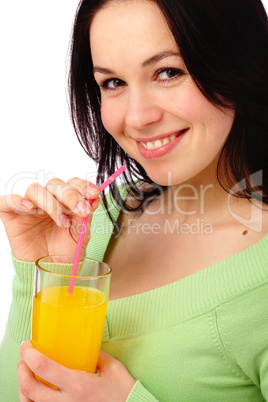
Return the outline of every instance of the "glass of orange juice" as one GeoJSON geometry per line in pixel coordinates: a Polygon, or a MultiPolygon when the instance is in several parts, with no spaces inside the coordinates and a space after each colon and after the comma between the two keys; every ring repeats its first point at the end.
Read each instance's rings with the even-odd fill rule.
{"type": "Polygon", "coordinates": [[[77,276],[71,277],[74,256],[55,255],[40,258],[35,265],[35,272],[33,298],[32,323],[32,342],[33,346],[48,357],[69,368],[95,373],[105,322],[111,275],[111,268],[105,263],[85,257],[79,262],[77,276]],[[75,279],[75,284],[71,294],[69,288],[71,278],[75,279]]]}

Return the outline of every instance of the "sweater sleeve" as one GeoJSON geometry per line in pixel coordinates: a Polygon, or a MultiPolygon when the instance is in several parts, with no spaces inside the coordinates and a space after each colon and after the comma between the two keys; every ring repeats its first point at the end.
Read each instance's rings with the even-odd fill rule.
{"type": "Polygon", "coordinates": [[[13,281],[13,296],[11,305],[5,334],[0,346],[0,400],[7,402],[19,402],[18,391],[17,366],[20,359],[20,344],[25,340],[30,339],[31,335],[31,321],[32,299],[33,286],[34,266],[35,266],[34,262],[24,262],[13,258],[13,263],[16,274],[13,281]]]}
{"type": "Polygon", "coordinates": [[[136,382],[134,385],[134,386],[129,394],[127,399],[126,402],[141,402],[139,401],[148,402],[158,402],[158,400],[139,382],[141,381],[136,381],[136,382]]]}
{"type": "Polygon", "coordinates": [[[264,400],[268,401],[268,306],[268,283],[258,286],[254,289],[235,299],[231,302],[221,306],[217,309],[219,333],[227,356],[230,362],[236,370],[240,370],[242,376],[250,382],[254,386],[259,388],[264,400]]]}
{"type": "MultiPolygon", "coordinates": [[[[13,281],[13,297],[5,334],[0,346],[0,400],[7,402],[19,402],[18,393],[18,389],[17,366],[20,359],[20,344],[25,340],[30,339],[31,335],[31,320],[32,296],[34,269],[34,262],[25,262],[18,260],[13,257],[13,262],[16,274],[13,281]]],[[[127,402],[140,402],[141,400],[145,402],[157,402],[156,398],[150,394],[138,380],[136,382],[127,399],[127,402]]]]}

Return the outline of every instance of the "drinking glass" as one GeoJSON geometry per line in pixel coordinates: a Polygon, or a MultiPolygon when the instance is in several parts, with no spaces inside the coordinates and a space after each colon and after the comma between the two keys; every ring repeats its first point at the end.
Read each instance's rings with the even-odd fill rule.
{"type": "Polygon", "coordinates": [[[112,270],[107,264],[90,258],[84,257],[80,260],[76,277],[71,276],[74,256],[62,255],[44,256],[37,260],[35,266],[32,319],[32,342],[33,346],[48,357],[69,368],[95,373],[102,339],[108,300],[111,274],[112,270]],[[75,286],[71,292],[69,287],[71,278],[75,286]]]}

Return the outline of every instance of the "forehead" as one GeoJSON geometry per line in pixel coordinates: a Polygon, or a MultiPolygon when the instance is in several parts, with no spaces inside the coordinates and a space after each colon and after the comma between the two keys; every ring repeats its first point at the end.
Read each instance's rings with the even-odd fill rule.
{"type": "Polygon", "coordinates": [[[115,2],[113,1],[108,3],[96,13],[91,23],[89,32],[92,57],[104,60],[106,55],[110,57],[111,55],[120,53],[120,55],[133,53],[141,58],[148,58],[148,52],[160,52],[164,50],[178,50],[178,47],[163,15],[157,4],[152,1],[146,0],[136,0],[134,1],[115,2]]]}

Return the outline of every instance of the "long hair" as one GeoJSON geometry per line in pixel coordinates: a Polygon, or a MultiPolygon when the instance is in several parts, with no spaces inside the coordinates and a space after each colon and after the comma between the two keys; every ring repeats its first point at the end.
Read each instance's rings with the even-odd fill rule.
{"type": "MultiPolygon", "coordinates": [[[[224,190],[229,191],[238,183],[243,183],[236,195],[250,200],[255,197],[259,198],[268,205],[268,47],[268,28],[267,15],[261,0],[154,0],[161,10],[178,45],[187,69],[195,83],[206,99],[218,108],[231,108],[235,110],[234,123],[221,153],[217,168],[217,177],[224,190]],[[263,179],[256,184],[252,179],[259,171],[263,179]]],[[[98,166],[97,184],[106,177],[110,175],[123,163],[128,168],[123,179],[131,189],[133,195],[139,198],[139,205],[134,208],[124,203],[115,185],[111,185],[112,196],[120,206],[124,206],[127,210],[138,211],[151,200],[158,196],[165,188],[152,182],[141,165],[123,151],[104,127],[101,120],[100,103],[100,92],[94,78],[89,39],[89,29],[92,19],[99,9],[105,6],[110,0],[82,0],[79,4],[74,23],[71,46],[69,80],[69,102],[72,121],[79,140],[85,150],[98,166]],[[147,184],[142,194],[139,186],[135,184],[135,178],[139,182],[147,184]]]]}

